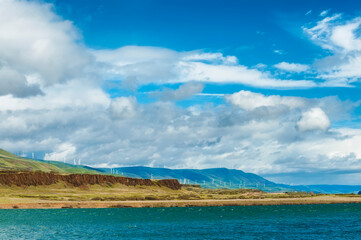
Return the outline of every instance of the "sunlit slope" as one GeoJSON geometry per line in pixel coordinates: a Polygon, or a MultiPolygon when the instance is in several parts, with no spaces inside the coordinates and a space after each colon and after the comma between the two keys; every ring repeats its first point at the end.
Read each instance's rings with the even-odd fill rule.
{"type": "Polygon", "coordinates": [[[83,166],[77,166],[65,163],[54,161],[50,161],[38,160],[23,158],[17,156],[2,149],[0,149],[0,171],[35,171],[52,172],[50,171],[61,173],[85,173],[94,174],[99,172],[89,169],[83,166]]]}
{"type": "Polygon", "coordinates": [[[35,161],[40,161],[38,162],[49,164],[61,169],[63,171],[67,173],[87,174],[99,174],[100,172],[96,170],[89,167],[84,166],[80,165],[74,165],[66,163],[55,161],[37,160],[35,161]]]}

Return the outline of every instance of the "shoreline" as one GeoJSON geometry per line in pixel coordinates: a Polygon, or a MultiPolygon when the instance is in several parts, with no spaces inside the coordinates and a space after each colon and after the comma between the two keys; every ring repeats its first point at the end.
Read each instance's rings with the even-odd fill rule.
{"type": "Polygon", "coordinates": [[[141,200],[137,201],[43,201],[28,203],[20,202],[16,203],[0,203],[0,209],[55,209],[78,208],[143,208],[166,207],[198,207],[221,206],[251,206],[274,205],[299,205],[324,204],[361,203],[361,197],[323,196],[318,197],[294,198],[257,199],[236,199],[218,200],[214,199],[210,200],[151,200],[145,201],[141,200]]]}

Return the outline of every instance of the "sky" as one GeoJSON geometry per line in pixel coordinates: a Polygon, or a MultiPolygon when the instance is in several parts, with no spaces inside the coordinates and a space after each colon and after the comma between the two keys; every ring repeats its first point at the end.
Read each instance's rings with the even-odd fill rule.
{"type": "Polygon", "coordinates": [[[19,0],[0,0],[0,147],[22,156],[102,167],[141,166],[196,169],[222,167],[233,168],[258,174],[272,181],[289,184],[360,184],[361,170],[361,100],[361,3],[349,0],[337,1],[195,0],[119,0],[70,0],[29,1],[19,0]]]}

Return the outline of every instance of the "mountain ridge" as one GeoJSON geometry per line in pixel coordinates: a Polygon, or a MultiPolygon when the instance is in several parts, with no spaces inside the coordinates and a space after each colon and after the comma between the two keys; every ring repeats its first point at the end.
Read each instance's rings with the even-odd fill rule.
{"type": "Polygon", "coordinates": [[[180,169],[154,168],[142,166],[114,168],[93,168],[88,166],[65,163],[57,161],[23,158],[2,149],[0,149],[0,171],[32,171],[55,172],[62,174],[70,174],[74,173],[81,174],[108,174],[121,175],[125,177],[148,179],[176,179],[183,184],[196,184],[206,188],[228,188],[233,189],[242,188],[259,189],[268,192],[297,191],[302,191],[320,193],[331,193],[335,194],[342,193],[358,193],[361,189],[361,185],[291,185],[275,183],[255,174],[245,172],[241,170],[222,168],[196,169],[180,169]]]}
{"type": "Polygon", "coordinates": [[[332,194],[355,193],[361,192],[361,185],[325,185],[327,184],[319,185],[291,185],[275,183],[255,174],[245,172],[241,170],[222,168],[196,169],[179,169],[155,168],[140,166],[136,166],[132,167],[110,168],[100,168],[97,170],[109,173],[120,174],[127,177],[144,178],[157,178],[161,179],[170,178],[178,179],[182,184],[185,178],[187,184],[198,184],[206,188],[229,188],[233,189],[240,188],[256,188],[268,192],[303,191],[308,192],[332,194]],[[204,172],[208,173],[202,179],[196,175],[204,172]],[[231,174],[228,178],[221,174],[222,172],[231,174]],[[182,175],[180,176],[173,172],[180,173],[187,172],[187,175],[182,175]],[[212,178],[215,179],[215,184],[213,184],[212,178]],[[241,176],[234,177],[235,174],[241,176]],[[208,182],[204,183],[203,180],[207,181],[208,178],[208,182]],[[168,174],[160,175],[165,172],[168,174]]]}
{"type": "Polygon", "coordinates": [[[108,173],[119,174],[127,177],[144,178],[164,179],[171,178],[176,179],[183,184],[198,184],[203,187],[208,188],[229,188],[233,189],[240,188],[255,188],[266,191],[281,191],[289,188],[280,187],[275,183],[253,173],[247,173],[240,170],[223,168],[195,169],[179,169],[159,168],[155,168],[140,166],[133,166],[135,167],[107,168],[99,168],[97,169],[108,173]]]}

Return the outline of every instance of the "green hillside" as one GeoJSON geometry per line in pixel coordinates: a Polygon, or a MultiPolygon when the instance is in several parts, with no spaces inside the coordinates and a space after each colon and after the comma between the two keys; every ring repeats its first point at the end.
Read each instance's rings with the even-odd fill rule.
{"type": "Polygon", "coordinates": [[[82,173],[95,174],[100,173],[95,170],[89,169],[83,166],[78,166],[70,164],[54,161],[37,160],[19,157],[13,154],[2,149],[0,149],[0,171],[35,171],[52,172],[50,171],[61,173],[82,173]]]}
{"type": "Polygon", "coordinates": [[[290,189],[267,180],[255,174],[243,172],[244,171],[224,168],[202,169],[171,169],[161,168],[139,167],[123,167],[111,169],[108,168],[98,169],[102,171],[119,174],[128,177],[162,179],[167,179],[171,178],[176,179],[181,183],[190,184],[197,184],[207,188],[223,188],[236,189],[241,188],[256,189],[260,189],[264,191],[281,191],[290,190],[290,189]]]}
{"type": "Polygon", "coordinates": [[[259,189],[268,192],[285,192],[283,191],[292,192],[294,191],[299,192],[308,192],[334,194],[351,193],[358,193],[361,189],[361,185],[358,186],[354,185],[297,185],[293,186],[284,184],[279,184],[269,181],[258,175],[244,172],[240,170],[222,168],[204,169],[176,169],[154,168],[138,166],[136,167],[106,168],[98,169],[99,171],[118,174],[128,177],[142,178],[165,179],[173,178],[178,180],[180,183],[197,184],[205,188],[209,188],[213,189],[217,188],[238,189],[236,188],[259,189]]]}

